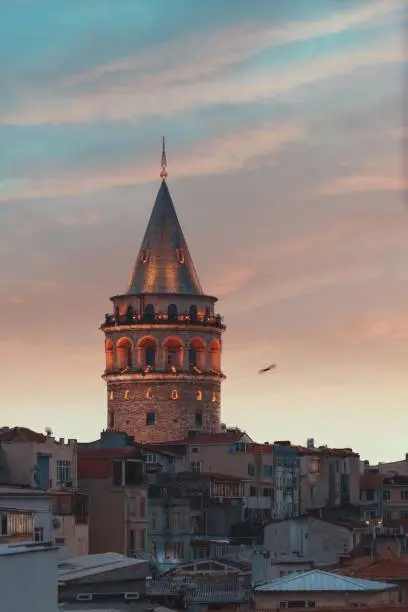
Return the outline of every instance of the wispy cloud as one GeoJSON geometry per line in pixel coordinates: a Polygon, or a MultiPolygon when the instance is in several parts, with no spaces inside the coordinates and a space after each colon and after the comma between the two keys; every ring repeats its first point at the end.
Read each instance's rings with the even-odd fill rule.
{"type": "Polygon", "coordinates": [[[208,52],[202,54],[202,46],[193,35],[187,41],[167,43],[167,51],[149,50],[137,57],[106,65],[81,75],[77,75],[52,88],[49,96],[44,97],[43,92],[31,96],[30,102],[3,111],[0,115],[0,122],[14,125],[50,123],[54,124],[130,120],[134,122],[149,116],[171,116],[180,112],[213,104],[237,105],[269,99],[292,91],[297,88],[361,68],[404,60],[404,51],[401,44],[394,38],[380,49],[375,45],[371,50],[341,54],[294,64],[291,70],[270,68],[258,71],[255,76],[245,70],[233,75],[227,72],[219,73],[222,69],[247,59],[267,48],[372,24],[403,6],[398,0],[384,2],[380,0],[338,14],[328,19],[309,23],[295,22],[277,30],[255,25],[218,32],[206,39],[205,48],[208,52]],[[124,70],[122,80],[117,74],[124,70]],[[95,79],[99,80],[96,87],[92,85],[95,79]]]}
{"type": "Polygon", "coordinates": [[[396,313],[387,315],[375,315],[367,316],[357,321],[352,322],[342,331],[345,338],[352,343],[360,343],[387,339],[388,340],[408,340],[408,315],[396,313]]]}
{"type": "MultiPolygon", "coordinates": [[[[294,122],[278,126],[268,123],[246,128],[237,133],[194,146],[174,157],[171,173],[173,179],[189,176],[212,175],[233,172],[241,168],[249,161],[257,157],[275,154],[287,144],[306,139],[307,128],[302,122],[294,122]]],[[[104,168],[92,174],[84,175],[79,167],[76,172],[67,172],[58,176],[26,179],[19,188],[14,182],[14,188],[0,195],[0,202],[23,198],[43,198],[78,195],[116,187],[121,187],[147,183],[157,179],[158,174],[157,163],[137,167],[130,165],[118,168],[104,168]]],[[[87,219],[89,223],[93,219],[87,219]]]]}
{"type": "Polygon", "coordinates": [[[296,21],[275,27],[267,27],[258,23],[246,24],[212,32],[198,33],[191,34],[180,40],[165,42],[142,51],[136,56],[127,57],[115,62],[111,62],[69,77],[62,82],[66,86],[92,82],[112,74],[116,75],[121,72],[132,72],[143,76],[146,71],[151,75],[143,78],[144,83],[154,82],[155,84],[168,85],[175,81],[187,81],[208,76],[237,63],[247,60],[268,49],[292,43],[299,42],[352,30],[354,28],[365,28],[378,24],[386,17],[404,8],[404,2],[400,0],[376,0],[363,5],[339,12],[327,18],[307,22],[296,21]],[[201,49],[206,49],[204,55],[201,49]]]}
{"type": "Polygon", "coordinates": [[[388,175],[380,175],[361,174],[340,178],[320,187],[317,192],[319,196],[335,196],[359,193],[390,191],[403,191],[408,189],[408,178],[396,174],[388,175]]]}

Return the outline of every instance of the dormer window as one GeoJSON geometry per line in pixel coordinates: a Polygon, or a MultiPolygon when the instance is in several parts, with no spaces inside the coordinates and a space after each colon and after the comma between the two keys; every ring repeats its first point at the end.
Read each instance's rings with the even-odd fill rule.
{"type": "Polygon", "coordinates": [[[184,250],[182,249],[176,249],[176,253],[177,259],[179,262],[179,263],[183,264],[185,260],[184,250]]]}
{"type": "Polygon", "coordinates": [[[142,263],[146,263],[148,260],[148,251],[146,248],[142,248],[141,251],[140,256],[140,260],[142,263]]]}

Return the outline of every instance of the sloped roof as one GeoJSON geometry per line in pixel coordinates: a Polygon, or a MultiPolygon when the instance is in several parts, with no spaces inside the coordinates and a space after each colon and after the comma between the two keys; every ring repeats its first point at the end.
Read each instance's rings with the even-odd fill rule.
{"type": "Polygon", "coordinates": [[[364,579],[387,581],[408,581],[408,555],[404,555],[403,557],[397,559],[387,558],[376,560],[367,559],[367,563],[363,564],[355,563],[347,567],[338,566],[337,573],[344,576],[349,576],[364,579]]]}
{"type": "Polygon", "coordinates": [[[103,553],[99,554],[87,555],[69,558],[58,563],[58,582],[61,583],[98,574],[143,564],[147,564],[146,560],[128,557],[117,553],[103,553]]]}
{"type": "Polygon", "coordinates": [[[176,213],[166,181],[162,180],[156,199],[138,255],[127,293],[132,294],[155,294],[159,293],[201,295],[203,292],[176,213]]]}
{"type": "Polygon", "coordinates": [[[24,427],[18,427],[8,428],[3,428],[0,432],[0,442],[35,442],[40,443],[46,441],[46,435],[38,433],[28,428],[24,427]]]}
{"type": "Polygon", "coordinates": [[[275,591],[280,592],[284,591],[297,592],[332,591],[330,592],[357,591],[381,591],[388,590],[399,587],[387,582],[382,582],[360,579],[361,578],[348,577],[333,573],[315,569],[309,571],[293,574],[267,582],[256,587],[255,590],[265,592],[275,591]]]}

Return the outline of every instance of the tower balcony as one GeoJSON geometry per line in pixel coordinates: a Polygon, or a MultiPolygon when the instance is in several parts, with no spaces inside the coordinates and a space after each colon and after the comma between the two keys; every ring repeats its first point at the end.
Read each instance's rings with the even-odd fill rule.
{"type": "Polygon", "coordinates": [[[105,314],[105,320],[101,326],[102,331],[110,328],[136,326],[154,327],[157,326],[173,326],[180,327],[185,326],[210,327],[225,330],[226,327],[223,322],[223,318],[219,315],[202,315],[200,314],[192,315],[188,313],[177,314],[157,313],[149,315],[140,313],[130,313],[121,315],[113,314],[105,314]]]}
{"type": "Polygon", "coordinates": [[[143,380],[183,380],[212,379],[223,380],[227,377],[221,371],[212,369],[210,370],[202,370],[196,367],[185,369],[172,367],[167,369],[159,369],[148,366],[144,368],[136,367],[129,367],[122,369],[117,368],[109,370],[106,369],[102,377],[105,381],[114,380],[143,380]]]}

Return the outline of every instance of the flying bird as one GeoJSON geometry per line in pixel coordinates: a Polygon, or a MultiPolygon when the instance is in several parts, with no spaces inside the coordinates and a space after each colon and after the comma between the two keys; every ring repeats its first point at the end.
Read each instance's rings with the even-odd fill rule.
{"type": "Polygon", "coordinates": [[[260,369],[258,373],[260,374],[265,373],[271,371],[271,370],[276,368],[276,364],[273,364],[261,369],[260,369]]]}

